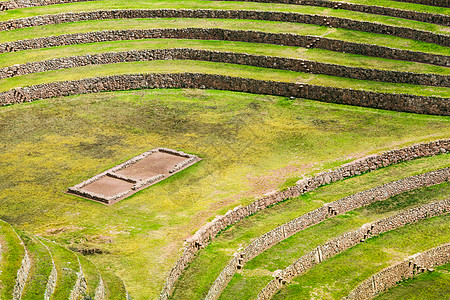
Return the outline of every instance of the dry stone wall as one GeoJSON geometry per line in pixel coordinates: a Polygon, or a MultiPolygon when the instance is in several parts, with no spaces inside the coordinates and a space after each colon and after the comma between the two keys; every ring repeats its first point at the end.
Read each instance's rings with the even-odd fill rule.
{"type": "Polygon", "coordinates": [[[44,6],[48,5],[61,4],[78,2],[95,1],[100,1],[98,0],[13,0],[9,1],[4,1],[0,2],[0,11],[29,7],[44,6]]]}
{"type": "Polygon", "coordinates": [[[450,100],[442,98],[390,93],[379,93],[360,90],[347,89],[296,83],[269,81],[209,74],[189,73],[180,73],[158,74],[153,74],[119,75],[104,77],[84,79],[74,81],[64,81],[19,88],[0,93],[0,105],[6,105],[63,96],[110,91],[158,88],[192,88],[223,90],[291,97],[311,99],[325,102],[361,106],[388,110],[437,115],[450,115],[450,100]]]}
{"type": "Polygon", "coordinates": [[[106,298],[106,292],[102,277],[100,275],[100,280],[97,288],[96,289],[95,293],[94,300],[105,300],[106,298]]]}
{"type": "Polygon", "coordinates": [[[389,7],[385,7],[373,5],[367,5],[355,3],[333,1],[327,0],[214,0],[217,1],[238,1],[266,3],[275,3],[297,5],[317,6],[322,7],[347,10],[360,12],[380,15],[384,15],[399,18],[407,19],[448,26],[450,23],[450,16],[439,14],[428,13],[412,11],[413,10],[405,10],[389,7]]]}
{"type": "Polygon", "coordinates": [[[218,299],[238,269],[241,269],[249,261],[276,244],[306,228],[319,223],[331,217],[368,205],[377,201],[381,201],[404,192],[449,181],[450,179],[450,168],[446,168],[413,176],[379,186],[326,204],[322,207],[299,217],[274,229],[259,237],[247,246],[233,255],[233,259],[229,262],[212,285],[206,298],[207,300],[218,299]]]}
{"type": "Polygon", "coordinates": [[[95,65],[128,62],[162,60],[194,60],[237,64],[294,71],[343,77],[364,80],[425,85],[444,87],[450,87],[450,76],[434,74],[424,74],[351,67],[314,61],[270,56],[263,56],[240,53],[203,50],[180,48],[162,49],[105,53],[99,54],[58,58],[44,61],[33,62],[2,68],[0,68],[0,79],[47,71],[80,67],[91,65],[95,65]]]}
{"type": "Polygon", "coordinates": [[[17,300],[21,299],[25,284],[27,280],[28,276],[31,266],[31,262],[30,258],[28,254],[28,250],[27,248],[15,230],[13,229],[21,243],[24,249],[25,254],[22,260],[21,266],[17,272],[17,274],[15,280],[15,285],[13,289],[12,299],[17,300]]]}
{"type": "Polygon", "coordinates": [[[261,300],[269,299],[289,281],[295,277],[301,275],[311,268],[325,260],[334,256],[358,244],[363,242],[367,239],[415,222],[437,216],[447,214],[450,210],[450,199],[445,200],[418,207],[378,221],[364,225],[358,229],[340,236],[311,251],[283,270],[260,292],[256,299],[261,300]]]}
{"type": "Polygon", "coordinates": [[[450,66],[450,56],[440,55],[399,49],[367,44],[362,44],[337,40],[314,36],[305,36],[293,34],[275,33],[270,33],[247,30],[231,30],[216,28],[184,28],[180,29],[157,29],[135,30],[117,30],[70,34],[37,38],[4,43],[0,43],[0,53],[13,52],[32,49],[36,49],[60,46],[111,41],[127,40],[156,39],[160,38],[167,39],[173,38],[180,39],[215,40],[269,44],[322,49],[346,53],[400,60],[411,61],[436,65],[441,66],[450,66]]]}
{"type": "Polygon", "coordinates": [[[416,254],[406,259],[402,262],[396,264],[384,269],[378,273],[372,276],[350,292],[348,296],[342,299],[349,300],[363,300],[372,299],[382,292],[397,285],[401,281],[410,278],[427,271],[433,271],[432,267],[443,265],[450,262],[450,243],[431,249],[425,252],[416,254]]]}
{"type": "Polygon", "coordinates": [[[50,256],[52,264],[52,268],[51,272],[47,281],[46,289],[44,295],[44,300],[50,300],[51,297],[56,287],[57,279],[58,279],[58,275],[56,267],[54,260],[53,255],[48,246],[43,243],[38,238],[34,239],[40,243],[40,244],[46,248],[50,256]]]}
{"type": "Polygon", "coordinates": [[[419,4],[435,6],[442,7],[450,7],[450,0],[394,0],[392,1],[405,2],[419,4]]]}
{"type": "MultiPolygon", "coordinates": [[[[377,155],[368,156],[344,165],[334,170],[326,171],[300,181],[296,185],[285,190],[279,191],[265,197],[261,198],[246,206],[239,206],[229,211],[224,215],[218,216],[212,221],[206,224],[202,227],[191,237],[186,242],[184,248],[183,253],[170,272],[168,276],[164,287],[160,295],[160,299],[168,299],[172,293],[176,282],[188,264],[192,261],[199,250],[207,246],[218,233],[233,224],[274,204],[281,202],[290,198],[294,198],[306,193],[314,190],[323,185],[357,175],[371,171],[394,164],[419,158],[436,155],[450,151],[450,139],[414,145],[410,147],[390,151],[377,155]]],[[[326,214],[323,207],[319,213],[326,214]]],[[[239,256],[234,258],[238,260],[239,256]]]]}
{"type": "Polygon", "coordinates": [[[263,11],[223,10],[195,9],[197,10],[185,9],[160,9],[154,10],[141,9],[137,10],[106,10],[86,12],[74,12],[50,15],[43,15],[19,19],[4,21],[0,23],[0,30],[11,30],[19,28],[79,21],[113,19],[157,18],[202,18],[225,19],[238,19],[257,20],[311,24],[381,34],[389,35],[431,43],[446,46],[450,46],[450,35],[444,35],[416,29],[363,21],[327,16],[285,12],[263,11]]]}

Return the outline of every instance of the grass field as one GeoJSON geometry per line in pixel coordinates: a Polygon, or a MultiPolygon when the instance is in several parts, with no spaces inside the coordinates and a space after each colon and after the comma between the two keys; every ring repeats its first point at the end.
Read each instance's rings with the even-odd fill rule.
{"type": "MultiPolygon", "coordinates": [[[[94,264],[81,257],[91,297],[99,281],[97,266],[101,274],[109,299],[124,299],[127,289],[133,299],[153,299],[157,297],[172,266],[180,256],[183,242],[204,224],[238,205],[245,205],[269,192],[290,186],[300,179],[371,154],[450,136],[450,118],[387,111],[324,103],[309,100],[223,91],[176,89],[154,89],[71,96],[0,107],[0,218],[29,234],[38,234],[75,251],[95,249],[102,253],[87,256],[94,264]],[[157,147],[166,147],[195,154],[204,159],[197,164],[112,206],[107,206],[63,193],[66,189],[137,155],[157,147]]],[[[181,278],[173,299],[200,299],[234,252],[260,235],[298,216],[339,198],[395,180],[436,169],[450,166],[450,155],[445,154],[395,165],[328,185],[298,198],[286,201],[245,219],[224,231],[206,248],[200,252],[181,278]]],[[[31,74],[0,80],[0,91],[37,84],[120,74],[193,72],[357,89],[370,91],[442,97],[444,102],[450,98],[450,88],[375,82],[297,72],[220,63],[166,60],[89,66],[31,74]]],[[[321,297],[341,297],[372,273],[404,257],[437,245],[448,238],[448,217],[439,217],[385,234],[336,257],[296,280],[277,296],[297,298],[300,294],[321,297]],[[440,230],[446,232],[435,238],[440,230]]],[[[0,67],[71,56],[133,50],[181,48],[201,49],[307,59],[348,66],[396,71],[450,75],[450,68],[315,49],[237,42],[171,39],[151,39],[92,43],[30,50],[0,54],[0,67]]],[[[318,36],[347,41],[450,56],[450,48],[392,36],[297,23],[220,19],[181,19],[132,19],[86,21],[34,27],[0,32],[0,43],[40,37],[105,30],[166,28],[218,28],[318,36]]],[[[252,260],[233,280],[222,299],[238,299],[256,294],[272,276],[270,272],[283,268],[304,251],[348,230],[409,207],[449,196],[449,184],[443,184],[397,197],[332,219],[301,232],[252,260]]],[[[162,8],[271,10],[340,17],[430,31],[450,35],[449,27],[396,18],[309,6],[234,1],[106,0],[18,9],[0,12],[0,21],[47,14],[108,9],[155,9],[162,8]]],[[[78,272],[78,260],[74,253],[50,243],[61,275],[55,296],[67,298],[78,272]]],[[[424,290],[425,295],[441,290],[447,277],[445,271],[422,276],[389,292],[408,295],[430,283],[436,288],[424,290]]],[[[343,0],[349,2],[383,6],[450,15],[450,9],[384,0],[343,0]]],[[[4,271],[0,276],[1,285],[15,275],[4,271]]],[[[21,249],[17,248],[7,254],[20,261],[21,249]]],[[[50,266],[43,264],[35,266],[47,272],[50,266]]],[[[8,286],[3,298],[13,288],[8,286]]]]}
{"type": "Polygon", "coordinates": [[[369,239],[364,243],[356,246],[318,265],[302,276],[295,278],[292,282],[273,297],[273,299],[309,299],[313,297],[318,297],[323,299],[340,298],[346,295],[361,282],[368,278],[373,274],[394,263],[402,261],[403,259],[416,253],[424,251],[448,242],[450,232],[449,228],[450,224],[449,215],[418,222],[381,235],[381,236],[369,239]]]}
{"type": "Polygon", "coordinates": [[[433,140],[447,136],[450,130],[448,118],[399,113],[320,103],[304,100],[289,100],[285,98],[218,91],[182,90],[151,90],[85,95],[61,98],[1,108],[0,122],[5,138],[0,153],[2,173],[7,180],[0,182],[0,217],[30,232],[43,234],[66,245],[82,247],[96,247],[104,250],[105,254],[92,256],[93,261],[105,268],[110,267],[124,279],[130,292],[139,299],[145,295],[156,295],[182,244],[182,240],[215,215],[282,185],[286,180],[317,172],[368,154],[425,140],[433,140]],[[66,188],[147,150],[158,146],[164,146],[196,154],[205,159],[198,164],[113,206],[108,207],[62,193],[66,188]],[[61,229],[61,233],[56,235],[48,233],[52,229],[61,229]]]}
{"type": "Polygon", "coordinates": [[[6,91],[13,88],[60,81],[73,80],[78,80],[93,77],[100,77],[114,75],[148,73],[180,73],[184,72],[236,76],[237,74],[241,77],[263,80],[269,80],[285,82],[307,83],[314,85],[356,89],[387,93],[400,93],[417,95],[441,97],[446,98],[450,97],[450,88],[444,87],[436,87],[405,84],[389,83],[351,79],[346,78],[289,71],[230,64],[183,60],[175,61],[170,61],[163,60],[159,61],[138,62],[97,65],[38,73],[3,79],[0,83],[0,91],[6,91]]]}
{"type": "Polygon", "coordinates": [[[417,300],[426,298],[432,300],[445,299],[450,297],[450,288],[448,284],[450,277],[450,263],[442,266],[436,267],[434,272],[422,274],[418,277],[406,280],[402,282],[397,286],[383,293],[376,297],[377,300],[400,299],[412,299],[417,300]]]}
{"type": "Polygon", "coordinates": [[[254,299],[262,288],[274,278],[271,275],[274,271],[285,268],[303,255],[312,250],[318,245],[323,244],[334,237],[356,229],[367,223],[388,217],[410,208],[445,199],[450,198],[450,184],[446,183],[435,186],[424,188],[405,193],[392,197],[387,200],[374,203],[366,207],[354,210],[343,215],[325,221],[319,224],[302,231],[274,246],[254,259],[247,263],[245,267],[235,275],[225,291],[222,295],[221,299],[254,299]]]}
{"type": "Polygon", "coordinates": [[[148,39],[150,40],[124,41],[93,43],[79,45],[63,46],[41,49],[25,50],[18,53],[4,53],[0,54],[0,67],[5,67],[17,64],[23,64],[27,62],[39,61],[70,56],[79,56],[83,55],[136,50],[186,48],[243,53],[312,60],[326,63],[342,65],[353,67],[368,68],[419,73],[429,73],[445,75],[450,75],[450,68],[418,63],[379,58],[331,51],[320,49],[313,49],[265,44],[260,44],[256,48],[253,43],[204,40],[162,39],[148,39]]]}
{"type": "Polygon", "coordinates": [[[444,55],[450,55],[449,47],[408,39],[387,35],[371,33],[307,24],[279,22],[252,20],[208,19],[173,18],[163,19],[132,19],[100,20],[58,24],[18,29],[0,32],[0,41],[1,43],[34,38],[66,34],[90,32],[94,31],[109,30],[141,29],[164,28],[220,28],[234,30],[250,30],[277,33],[289,33],[301,35],[319,36],[333,39],[359,43],[363,43],[414,51],[444,55]]]}
{"type": "Polygon", "coordinates": [[[160,1],[155,0],[151,1],[104,1],[84,2],[61,6],[61,5],[38,7],[23,9],[6,13],[0,17],[0,21],[5,20],[26,17],[36,15],[62,13],[66,12],[68,9],[73,12],[80,11],[89,11],[105,9],[138,9],[142,8],[149,9],[205,9],[248,10],[269,11],[292,12],[324,16],[330,16],[360,21],[375,22],[388,25],[404,27],[410,27],[415,29],[428,31],[436,33],[445,34],[449,32],[446,26],[439,25],[404,19],[390,17],[386,16],[367,14],[358,12],[343,10],[335,10],[321,7],[267,3],[238,2],[232,1],[225,2],[219,1],[200,1],[196,0],[188,1],[160,1]]]}

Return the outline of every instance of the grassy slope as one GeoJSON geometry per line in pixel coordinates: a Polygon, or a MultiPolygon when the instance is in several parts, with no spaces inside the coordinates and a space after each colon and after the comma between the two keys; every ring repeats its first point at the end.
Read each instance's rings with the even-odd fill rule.
{"type": "Polygon", "coordinates": [[[320,103],[304,100],[289,100],[285,98],[218,91],[182,90],[150,90],[75,96],[0,108],[1,133],[4,138],[0,150],[0,166],[4,180],[0,182],[0,215],[30,232],[48,235],[47,229],[62,229],[61,233],[50,237],[66,244],[93,246],[110,252],[91,257],[97,265],[108,266],[124,279],[133,297],[140,299],[158,294],[167,273],[178,256],[183,240],[208,220],[234,206],[251,202],[254,198],[282,185],[286,180],[317,172],[369,154],[422,141],[439,139],[450,135],[449,118],[399,113],[320,103]],[[66,188],[158,145],[198,154],[204,158],[202,162],[160,183],[110,207],[61,193],[66,188]],[[112,243],[105,244],[101,236],[110,236],[112,243]]]}
{"type": "Polygon", "coordinates": [[[222,295],[221,299],[236,299],[237,295],[241,299],[253,299],[266,284],[273,278],[271,275],[275,270],[283,269],[300,257],[333,237],[358,228],[364,224],[378,220],[410,208],[414,206],[418,206],[437,201],[450,197],[450,183],[446,183],[435,186],[424,188],[401,194],[384,201],[372,204],[367,207],[354,210],[343,215],[333,218],[300,232],[276,245],[254,259],[247,263],[243,270],[238,272],[234,277],[222,295]]]}
{"type": "Polygon", "coordinates": [[[107,42],[55,47],[50,48],[27,50],[16,53],[4,53],[0,54],[0,67],[5,67],[17,64],[23,64],[27,62],[40,61],[70,56],[137,50],[158,49],[185,48],[200,49],[214,51],[222,51],[251,54],[303,59],[353,67],[370,68],[420,73],[432,73],[446,75],[450,75],[450,68],[411,62],[394,60],[336,52],[320,49],[283,46],[267,44],[258,44],[258,48],[252,43],[219,41],[209,40],[148,39],[150,40],[123,41],[107,42]]]}
{"type": "Polygon", "coordinates": [[[181,9],[227,9],[248,10],[271,11],[294,12],[308,14],[338,17],[361,21],[375,22],[389,25],[414,28],[441,34],[448,34],[448,28],[445,26],[404,19],[383,16],[344,10],[335,10],[321,7],[278,4],[268,3],[236,2],[204,1],[165,1],[155,0],[153,1],[135,1],[131,2],[117,1],[113,4],[106,1],[102,1],[86,3],[78,3],[78,5],[62,6],[52,6],[23,9],[0,15],[0,20],[6,20],[12,18],[17,18],[30,16],[38,14],[52,14],[60,12],[73,11],[89,11],[103,9],[143,8],[148,9],[162,8],[181,9]]]}
{"type": "Polygon", "coordinates": [[[323,299],[339,299],[347,294],[361,282],[380,270],[413,254],[427,250],[447,242],[450,237],[450,216],[446,215],[414,223],[371,239],[364,243],[356,246],[318,265],[302,276],[295,278],[290,284],[275,295],[274,299],[309,299],[314,296],[323,299]]]}
{"type": "Polygon", "coordinates": [[[442,266],[436,267],[434,272],[421,274],[417,277],[403,281],[396,286],[374,298],[378,300],[401,299],[405,299],[418,300],[422,299],[437,300],[450,298],[450,288],[449,284],[450,280],[450,263],[442,266]]]}
{"type": "Polygon", "coordinates": [[[86,279],[87,285],[87,295],[91,296],[93,300],[94,299],[96,288],[98,287],[100,280],[100,275],[99,271],[95,265],[87,258],[81,255],[78,255],[78,256],[83,273],[86,279]]]}
{"type": "Polygon", "coordinates": [[[48,246],[52,254],[55,264],[57,271],[58,276],[55,289],[52,295],[52,299],[68,299],[75,284],[77,279],[77,272],[79,272],[80,267],[77,259],[74,253],[55,243],[48,241],[42,240],[43,243],[48,246]]]}
{"type": "Polygon", "coordinates": [[[252,30],[275,33],[289,33],[301,35],[323,36],[328,38],[352,42],[372,44],[414,51],[424,52],[445,55],[449,55],[450,51],[449,47],[386,35],[371,33],[314,25],[293,23],[251,20],[209,19],[170,18],[168,19],[133,19],[101,20],[66,23],[26,28],[0,32],[0,43],[34,38],[74,33],[89,32],[103,30],[146,29],[159,28],[184,28],[189,27],[212,28],[221,28],[233,30],[252,30]]]}
{"type": "Polygon", "coordinates": [[[446,98],[450,98],[450,88],[380,82],[359,80],[330,76],[255,67],[232,64],[197,61],[181,60],[175,61],[160,60],[158,61],[149,61],[111,64],[107,65],[97,65],[30,74],[1,80],[0,85],[0,91],[5,91],[13,88],[60,81],[71,80],[77,80],[86,78],[107,76],[112,75],[146,73],[177,73],[188,72],[224,75],[264,80],[270,80],[286,82],[306,83],[316,85],[388,93],[401,93],[426,96],[432,96],[446,98]]]}
{"type": "Polygon", "coordinates": [[[24,247],[21,242],[13,228],[4,221],[0,220],[0,233],[2,244],[2,249],[0,269],[0,299],[10,299],[12,295],[15,284],[15,279],[18,271],[21,266],[22,260],[25,254],[24,247]]]}
{"type": "Polygon", "coordinates": [[[33,237],[21,233],[21,237],[27,247],[32,262],[30,270],[26,284],[23,292],[22,299],[27,300],[39,299],[45,292],[47,284],[52,268],[52,262],[51,257],[47,249],[37,240],[33,237]]]}
{"type": "MultiPolygon", "coordinates": [[[[334,201],[345,196],[414,174],[420,169],[424,172],[431,169],[436,169],[449,164],[448,157],[433,161],[435,158],[399,165],[376,171],[372,173],[338,182],[328,186],[322,187],[316,191],[290,201],[285,202],[242,221],[224,232],[210,245],[198,255],[180,280],[174,295],[174,299],[181,298],[200,298],[200,294],[205,296],[212,283],[237,249],[249,244],[252,240],[278,226],[319,207],[328,202],[334,201]]],[[[285,259],[283,251],[297,241],[293,236],[288,241],[280,243],[280,246],[275,246],[259,256],[249,263],[245,268],[253,269],[254,264],[259,267],[258,262],[263,261],[261,269],[267,268],[272,271],[286,267],[292,260],[301,255],[295,251],[285,259]],[[275,255],[282,256],[278,259],[274,259],[275,255]],[[270,267],[274,265],[278,266],[274,269],[270,267]],[[286,265],[279,265],[282,261],[286,265]],[[273,265],[267,261],[273,261],[273,265]],[[269,264],[268,268],[264,263],[269,264]]],[[[339,229],[336,233],[332,231],[318,236],[314,227],[295,235],[301,238],[308,237],[304,240],[312,242],[308,247],[316,246],[331,236],[339,235],[339,229]],[[311,235],[317,236],[317,240],[311,239],[311,235]]],[[[242,292],[257,293],[253,286],[245,287],[240,287],[243,291],[236,288],[232,281],[233,291],[239,294],[242,292]]],[[[379,215],[375,214],[371,215],[370,212],[362,217],[359,221],[364,223],[368,216],[376,219],[379,215]]],[[[336,225],[343,216],[329,221],[326,224],[336,225]]],[[[440,193],[442,186],[429,192],[433,196],[440,193]]],[[[268,279],[264,277],[255,279],[260,281],[259,287],[268,279]]],[[[347,224],[343,226],[358,227],[358,222],[347,224]]],[[[299,251],[309,251],[300,246],[299,251]]],[[[235,281],[242,280],[239,274],[235,281]]],[[[235,293],[230,298],[236,297],[235,293]]],[[[344,231],[349,228],[343,227],[344,231]]],[[[322,226],[326,229],[328,225],[322,226]]],[[[240,296],[244,297],[245,293],[240,296]]]]}

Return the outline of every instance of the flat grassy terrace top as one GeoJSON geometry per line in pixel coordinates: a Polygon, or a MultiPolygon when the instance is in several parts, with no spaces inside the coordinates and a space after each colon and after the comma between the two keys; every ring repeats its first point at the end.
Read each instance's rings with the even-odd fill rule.
{"type": "Polygon", "coordinates": [[[416,277],[403,281],[396,286],[384,292],[376,297],[375,300],[406,299],[418,300],[426,298],[426,299],[435,300],[450,298],[450,289],[448,283],[450,280],[450,263],[442,266],[436,267],[434,272],[427,272],[416,277]]]}
{"type": "MultiPolygon", "coordinates": [[[[74,12],[79,11],[89,11],[105,9],[146,9],[150,7],[153,9],[170,8],[180,9],[184,8],[191,9],[231,9],[254,10],[271,10],[333,16],[357,20],[378,22],[393,25],[417,28],[421,28],[432,31],[437,25],[403,19],[344,10],[340,9],[339,10],[313,6],[297,5],[270,3],[263,3],[228,1],[213,1],[191,0],[184,1],[168,0],[136,0],[132,1],[110,0],[108,1],[102,1],[82,2],[67,4],[36,7],[18,9],[1,12],[0,17],[0,21],[38,15],[59,13],[70,11],[74,12]]],[[[450,15],[450,9],[416,5],[399,4],[391,1],[392,4],[398,6],[410,6],[411,10],[450,15]]]]}
{"type": "MultiPolygon", "coordinates": [[[[138,299],[154,297],[159,294],[167,273],[178,257],[183,240],[216,215],[223,213],[239,204],[249,204],[256,197],[298,179],[342,164],[367,155],[420,142],[448,137],[450,133],[449,118],[384,111],[321,103],[302,99],[292,100],[282,97],[204,90],[142,90],[136,91],[105,93],[58,98],[0,108],[0,122],[3,139],[0,144],[0,166],[3,179],[0,183],[0,217],[31,233],[43,235],[69,246],[101,249],[104,253],[90,256],[104,275],[104,269],[115,272],[123,279],[132,297],[138,299]],[[66,188],[149,149],[161,145],[201,156],[205,160],[182,172],[107,209],[102,205],[64,194],[66,188]]],[[[448,156],[434,158],[440,160],[448,156]]]]}
{"type": "MultiPolygon", "coordinates": [[[[271,273],[277,270],[284,269],[307,252],[337,236],[356,229],[364,224],[376,221],[394,215],[411,208],[446,199],[450,197],[450,183],[444,183],[439,185],[419,189],[397,195],[386,200],[374,203],[366,207],[360,208],[337,217],[331,218],[312,227],[306,229],[279,243],[247,263],[234,277],[223,293],[220,299],[236,299],[237,295],[240,299],[254,299],[264,286],[268,284],[273,278],[271,273]]],[[[403,174],[407,177],[407,171],[403,174]]]]}
{"type": "Polygon", "coordinates": [[[415,40],[380,34],[363,32],[337,28],[331,28],[324,26],[305,24],[268,21],[250,20],[212,19],[178,18],[162,18],[160,19],[125,19],[103,20],[88,21],[76,22],[17,29],[9,31],[4,31],[0,32],[0,41],[1,43],[41,37],[106,30],[148,29],[161,28],[219,28],[233,30],[250,30],[274,33],[287,33],[323,37],[338,40],[366,44],[370,44],[399,49],[443,55],[450,55],[450,51],[449,47],[442,46],[415,40]]]}
{"type": "Polygon", "coordinates": [[[267,44],[258,44],[257,47],[252,43],[205,40],[163,39],[149,39],[147,40],[135,40],[93,43],[77,45],[63,46],[39,49],[25,50],[18,53],[13,52],[0,54],[0,68],[29,62],[40,61],[70,56],[79,56],[83,55],[136,50],[161,49],[184,48],[242,53],[290,58],[294,58],[355,67],[418,73],[428,73],[446,75],[450,75],[450,68],[420,63],[402,61],[337,52],[314,48],[293,47],[267,44]]]}
{"type": "Polygon", "coordinates": [[[367,241],[337,255],[313,268],[305,274],[296,278],[287,286],[274,296],[273,299],[308,299],[312,296],[319,295],[319,297],[338,298],[345,296],[360,283],[375,273],[390,265],[416,253],[436,247],[447,242],[450,237],[450,215],[445,215],[407,225],[398,229],[367,240],[367,241]]]}

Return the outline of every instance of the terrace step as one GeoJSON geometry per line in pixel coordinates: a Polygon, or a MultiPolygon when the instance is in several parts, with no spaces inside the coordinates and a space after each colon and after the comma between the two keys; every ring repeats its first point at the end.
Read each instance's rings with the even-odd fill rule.
{"type": "Polygon", "coordinates": [[[31,264],[30,265],[30,269],[21,299],[24,300],[42,298],[46,291],[48,282],[54,266],[52,257],[48,248],[38,239],[30,235],[20,232],[19,235],[28,250],[31,264]]]}
{"type": "Polygon", "coordinates": [[[79,293],[83,293],[84,288],[74,288],[76,287],[83,286],[83,275],[82,275],[80,263],[77,256],[71,251],[63,247],[52,241],[41,238],[41,242],[49,248],[54,260],[57,273],[58,274],[54,291],[50,299],[77,299],[76,297],[72,298],[73,295],[79,293]]]}
{"type": "Polygon", "coordinates": [[[0,267],[0,299],[20,299],[25,281],[27,277],[29,267],[28,263],[29,261],[26,247],[12,226],[4,221],[0,220],[0,232],[1,256],[0,267]]]}

